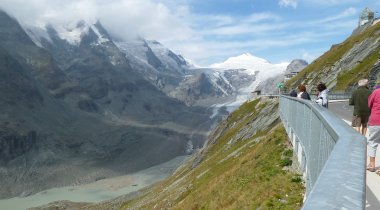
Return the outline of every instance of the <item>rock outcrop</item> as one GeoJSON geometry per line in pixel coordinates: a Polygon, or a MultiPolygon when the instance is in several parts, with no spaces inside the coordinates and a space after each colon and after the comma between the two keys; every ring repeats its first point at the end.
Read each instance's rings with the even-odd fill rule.
{"type": "Polygon", "coordinates": [[[365,78],[369,79],[372,85],[376,78],[380,77],[378,70],[380,47],[380,24],[379,23],[372,25],[366,25],[355,30],[353,34],[343,42],[332,46],[330,50],[326,52],[320,57],[314,61],[291,80],[288,83],[287,87],[296,87],[298,84],[303,83],[307,85],[307,89],[310,91],[320,82],[326,83],[329,90],[336,91],[349,91],[356,87],[358,80],[365,78]]]}

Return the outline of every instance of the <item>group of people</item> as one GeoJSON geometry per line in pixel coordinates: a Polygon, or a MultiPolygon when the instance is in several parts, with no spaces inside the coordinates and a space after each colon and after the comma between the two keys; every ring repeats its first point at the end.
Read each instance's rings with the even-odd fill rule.
{"type": "MultiPolygon", "coordinates": [[[[377,86],[375,86],[373,91],[370,90],[368,86],[368,79],[362,79],[358,81],[358,88],[353,91],[350,99],[348,104],[354,106],[352,122],[352,126],[360,133],[365,136],[367,132],[367,126],[369,134],[368,139],[368,149],[367,154],[369,158],[369,162],[367,166],[367,170],[375,173],[380,175],[380,170],[375,170],[375,164],[376,152],[378,145],[380,142],[380,79],[376,82],[377,86]]],[[[328,90],[325,84],[321,83],[317,85],[317,98],[315,102],[324,107],[328,108],[328,90]]],[[[296,90],[292,90],[289,95],[293,97],[296,97],[308,100],[311,100],[310,96],[306,89],[305,85],[302,84],[298,86],[298,94],[296,90]]]]}
{"type": "MultiPolygon", "coordinates": [[[[317,96],[316,103],[326,108],[328,108],[328,90],[325,84],[323,83],[319,83],[317,86],[317,96]]],[[[311,100],[311,98],[309,94],[306,89],[306,86],[302,84],[301,83],[298,87],[298,93],[293,89],[290,93],[289,95],[293,97],[296,97],[308,100],[311,100]]]]}
{"type": "MultiPolygon", "coordinates": [[[[380,171],[375,169],[375,160],[377,147],[380,142],[380,85],[379,85],[375,86],[373,91],[369,90],[368,85],[368,79],[363,79],[359,80],[357,89],[353,91],[352,95],[349,101],[349,105],[353,105],[354,107],[352,123],[352,126],[356,128],[358,132],[365,136],[367,131],[367,124],[369,133],[368,142],[368,147],[367,154],[369,157],[369,162],[367,166],[367,170],[372,172],[376,172],[376,174],[380,175],[380,171]]],[[[380,79],[375,83],[380,84],[380,79]]]]}

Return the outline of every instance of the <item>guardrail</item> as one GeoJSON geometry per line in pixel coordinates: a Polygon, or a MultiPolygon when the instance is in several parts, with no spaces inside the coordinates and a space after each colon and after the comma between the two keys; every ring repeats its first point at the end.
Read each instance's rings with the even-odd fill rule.
{"type": "Polygon", "coordinates": [[[361,135],[327,109],[318,105],[312,101],[281,95],[280,98],[280,116],[292,143],[305,179],[306,185],[306,199],[302,209],[306,210],[337,209],[365,209],[365,200],[366,178],[365,172],[366,162],[366,141],[365,137],[361,135]]]}
{"type": "MultiPolygon", "coordinates": [[[[329,101],[330,100],[341,100],[350,99],[350,98],[352,94],[352,92],[336,91],[330,91],[328,94],[329,101]]],[[[310,94],[311,98],[314,99],[312,98],[316,99],[316,97],[317,93],[313,92],[311,93],[310,94]]]]}
{"type": "Polygon", "coordinates": [[[329,100],[341,100],[350,99],[352,93],[351,92],[339,93],[331,92],[328,94],[329,100]]]}

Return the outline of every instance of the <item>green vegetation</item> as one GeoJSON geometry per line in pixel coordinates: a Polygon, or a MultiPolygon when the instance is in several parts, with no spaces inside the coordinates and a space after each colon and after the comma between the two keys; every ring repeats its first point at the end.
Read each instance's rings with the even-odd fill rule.
{"type": "MultiPolygon", "coordinates": [[[[367,39],[374,38],[379,38],[380,24],[377,24],[360,33],[352,36],[347,39],[342,43],[334,46],[328,51],[321,56],[308,66],[302,71],[286,83],[286,87],[295,87],[301,83],[308,84],[310,80],[318,81],[322,78],[331,76],[331,74],[335,74],[337,72],[330,72],[333,66],[350,50],[357,44],[361,43],[367,39]]],[[[334,90],[345,90],[354,84],[361,78],[366,78],[369,74],[372,67],[379,57],[380,48],[375,50],[375,51],[356,64],[352,69],[342,69],[337,78],[337,84],[334,90]]]]}
{"type": "Polygon", "coordinates": [[[261,111],[268,106],[271,110],[271,116],[265,116],[276,120],[276,112],[274,112],[278,105],[273,101],[265,102],[257,100],[252,102],[243,104],[240,108],[229,116],[215,131],[210,138],[215,141],[208,145],[207,149],[201,152],[202,162],[192,170],[190,166],[192,162],[178,170],[172,177],[157,185],[138,198],[122,204],[122,209],[251,209],[301,209],[304,190],[300,176],[282,167],[291,165],[292,150],[288,148],[288,140],[285,130],[277,120],[273,127],[261,128],[248,137],[240,139],[241,133],[250,127],[259,118],[266,114],[261,111]]]}
{"type": "Polygon", "coordinates": [[[335,88],[337,90],[343,90],[350,86],[354,85],[361,78],[368,78],[368,76],[372,67],[376,62],[379,58],[380,49],[377,49],[377,50],[360,63],[356,65],[353,69],[349,70],[338,75],[337,82],[337,84],[335,88]]]}

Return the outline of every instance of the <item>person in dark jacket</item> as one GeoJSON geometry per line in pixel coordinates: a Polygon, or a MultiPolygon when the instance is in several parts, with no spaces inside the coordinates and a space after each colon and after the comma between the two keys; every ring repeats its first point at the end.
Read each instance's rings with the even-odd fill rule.
{"type": "Polygon", "coordinates": [[[352,92],[352,95],[349,101],[349,105],[353,105],[354,107],[352,122],[352,127],[356,128],[356,130],[360,133],[365,136],[366,135],[367,127],[368,122],[370,114],[370,109],[368,106],[368,98],[371,94],[371,92],[368,88],[368,80],[366,79],[362,79],[358,81],[358,88],[352,92]]]}
{"type": "Polygon", "coordinates": [[[305,85],[301,84],[298,86],[298,88],[299,92],[297,96],[299,98],[305,99],[307,100],[311,100],[310,96],[306,90],[306,89],[305,85]]]}
{"type": "Polygon", "coordinates": [[[292,97],[297,97],[297,93],[295,89],[291,89],[293,90],[288,94],[292,97]]]}

